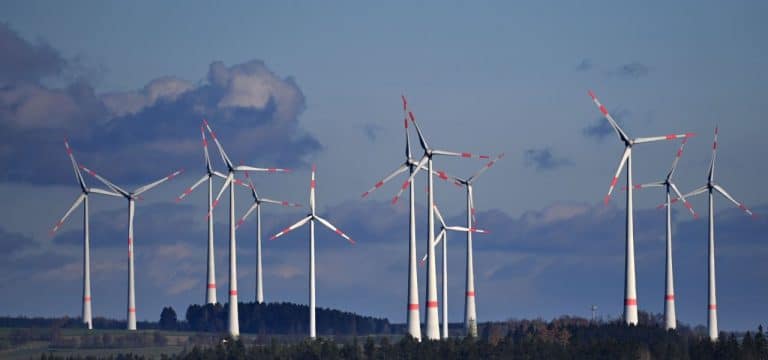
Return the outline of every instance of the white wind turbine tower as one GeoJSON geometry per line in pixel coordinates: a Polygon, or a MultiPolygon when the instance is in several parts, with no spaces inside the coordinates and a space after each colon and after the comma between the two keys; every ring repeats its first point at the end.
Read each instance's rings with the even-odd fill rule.
{"type": "Polygon", "coordinates": [[[134,269],[134,223],[135,203],[136,199],[142,199],[140,195],[149,190],[179,175],[184,170],[179,170],[161,179],[138,188],[131,193],[121,188],[87,168],[81,165],[80,167],[115,192],[118,193],[128,200],[128,211],[129,215],[128,224],[128,292],[127,319],[127,330],[136,330],[135,284],[134,269]]]}
{"type": "Polygon", "coordinates": [[[665,272],[666,276],[665,289],[665,304],[664,308],[665,330],[676,329],[676,317],[673,266],[672,245],[672,232],[671,209],[671,204],[676,201],[671,196],[673,191],[678,196],[694,218],[698,217],[691,205],[680,192],[672,179],[686,143],[687,139],[683,139],[681,145],[676,154],[671,167],[664,180],[645,184],[640,184],[634,185],[635,189],[640,189],[652,187],[664,187],[666,192],[665,203],[659,207],[666,207],[666,263],[665,272]]]}
{"type": "MultiPolygon", "coordinates": [[[[434,248],[430,245],[435,242],[434,223],[434,208],[429,205],[428,214],[428,239],[427,243],[428,251],[427,290],[426,331],[426,338],[432,340],[436,340],[440,338],[436,280],[436,269],[434,253],[434,248]]],[[[478,157],[470,153],[461,153],[434,149],[429,146],[418,125],[413,114],[408,107],[404,96],[403,98],[405,107],[409,118],[416,128],[421,146],[424,151],[423,155],[417,164],[416,168],[402,186],[400,190],[393,199],[393,204],[401,196],[403,192],[412,182],[416,175],[426,162],[428,166],[428,204],[434,204],[433,171],[433,156],[437,155],[459,157],[467,158],[478,157]]],[[[482,155],[478,158],[484,159],[488,159],[488,156],[482,155]]]]}
{"type": "Polygon", "coordinates": [[[207,271],[206,294],[206,303],[211,304],[217,303],[216,290],[215,262],[214,247],[214,225],[212,211],[213,207],[212,203],[213,199],[213,177],[216,176],[222,178],[226,178],[226,176],[219,172],[214,170],[211,163],[208,150],[208,145],[203,126],[200,127],[206,168],[206,173],[196,182],[182,193],[175,201],[179,202],[189,195],[200,185],[207,180],[208,190],[208,208],[210,215],[207,220],[208,230],[207,255],[207,271]]]}
{"type": "MultiPolygon", "coordinates": [[[[477,337],[477,323],[474,276],[472,231],[466,232],[467,240],[465,298],[465,318],[464,322],[467,336],[473,337],[477,337]]],[[[500,160],[504,156],[503,152],[493,160],[484,165],[481,169],[467,179],[462,179],[457,177],[453,177],[455,184],[466,188],[467,222],[467,228],[472,229],[476,221],[475,216],[475,208],[473,196],[473,184],[478,177],[494,165],[496,161],[500,160]]]]}
{"type": "MultiPolygon", "coordinates": [[[[224,191],[229,187],[230,209],[229,207],[230,227],[229,232],[230,238],[229,247],[229,289],[228,334],[232,337],[239,337],[239,332],[238,301],[237,282],[236,232],[235,221],[235,200],[233,182],[237,184],[242,184],[242,181],[234,178],[235,172],[245,171],[268,172],[288,172],[288,169],[274,168],[260,168],[243,165],[235,166],[227,155],[215,134],[206,120],[203,120],[203,124],[211,135],[216,145],[220,155],[228,170],[224,184],[212,204],[212,208],[216,207],[224,191]]],[[[207,215],[212,217],[212,210],[207,215]]]]}
{"type": "Polygon", "coordinates": [[[263,289],[263,278],[262,255],[262,236],[261,213],[261,205],[264,203],[273,204],[292,207],[301,207],[301,205],[284,201],[273,200],[259,196],[252,181],[247,172],[245,174],[249,181],[248,185],[251,191],[251,194],[254,200],[254,204],[250,207],[238,222],[236,228],[240,227],[254,210],[256,211],[257,237],[256,258],[257,256],[256,269],[256,302],[260,304],[264,302],[263,289]]]}
{"type": "Polygon", "coordinates": [[[716,126],[714,138],[711,163],[708,172],[708,179],[706,184],[683,196],[689,197],[708,192],[708,241],[708,324],[709,336],[712,341],[716,341],[718,337],[717,312],[715,269],[715,249],[714,242],[715,238],[714,229],[714,192],[718,192],[737,206],[749,215],[755,217],[756,215],[743,204],[734,199],[723,187],[714,181],[714,174],[717,146],[717,141],[718,129],[716,126]]]}
{"type": "MultiPolygon", "coordinates": [[[[468,233],[478,232],[479,233],[487,233],[488,231],[471,227],[451,226],[447,226],[436,204],[434,206],[434,210],[441,225],[441,229],[432,247],[436,246],[442,242],[442,294],[442,338],[446,340],[449,336],[448,327],[448,299],[447,301],[448,287],[447,258],[447,230],[468,233]]],[[[427,259],[429,254],[425,254],[421,260],[422,265],[427,259]]]]}
{"type": "Polygon", "coordinates": [[[84,236],[83,249],[83,285],[82,308],[82,319],[83,323],[87,324],[88,330],[92,329],[92,305],[90,275],[90,242],[89,219],[89,207],[88,194],[95,193],[112,196],[120,197],[119,194],[96,188],[91,188],[86,185],[68,142],[65,139],[65,147],[72,164],[76,178],[82,192],[62,218],[53,228],[50,233],[52,237],[63,224],[70,214],[83,202],[83,232],[84,236]]]}
{"type": "Polygon", "coordinates": [[[624,320],[627,325],[636,325],[638,321],[634,249],[634,237],[632,173],[632,147],[637,144],[647,143],[665,140],[669,140],[685,138],[693,136],[693,133],[677,134],[673,134],[662,136],[638,138],[631,139],[619,126],[609,113],[605,106],[601,104],[593,92],[589,90],[589,95],[624,144],[625,148],[617,170],[611,182],[608,193],[605,198],[605,203],[607,204],[616,185],[621,171],[626,163],[627,168],[626,217],[625,277],[624,320]]]}
{"type": "Polygon", "coordinates": [[[304,218],[274,235],[269,240],[273,240],[285,234],[302,226],[308,222],[310,223],[309,261],[309,335],[310,339],[316,339],[316,316],[315,293],[315,230],[315,220],[329,229],[353,244],[356,242],[325,219],[316,214],[315,193],[316,184],[315,175],[316,168],[313,164],[312,169],[310,187],[310,196],[309,201],[310,213],[304,218]]]}
{"type": "MultiPolygon", "coordinates": [[[[409,240],[408,285],[407,320],[408,334],[416,340],[421,340],[421,335],[418,294],[418,286],[416,260],[416,252],[415,205],[414,186],[410,183],[409,198],[409,240]]],[[[363,199],[371,193],[398,175],[408,170],[412,175],[419,164],[412,157],[410,146],[410,140],[408,132],[407,102],[404,96],[401,96],[403,103],[403,108],[405,115],[404,121],[405,137],[406,135],[405,150],[406,160],[396,169],[381,180],[376,183],[372,188],[362,194],[363,199]]],[[[432,172],[438,175],[441,179],[446,180],[447,176],[443,171],[432,172]]],[[[394,197],[393,202],[396,202],[398,198],[394,197]]],[[[403,186],[408,186],[407,183],[403,186]]]]}

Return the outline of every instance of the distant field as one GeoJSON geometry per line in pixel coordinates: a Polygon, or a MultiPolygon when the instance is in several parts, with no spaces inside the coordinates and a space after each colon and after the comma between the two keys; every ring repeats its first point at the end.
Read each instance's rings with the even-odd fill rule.
{"type": "Polygon", "coordinates": [[[195,333],[185,332],[171,332],[151,330],[129,332],[125,330],[99,330],[73,329],[59,329],[54,337],[52,329],[34,328],[0,328],[1,359],[25,359],[36,358],[45,353],[50,353],[64,356],[69,355],[94,355],[100,357],[105,357],[111,355],[131,353],[152,357],[158,357],[162,354],[174,354],[180,352],[186,347],[193,347],[199,340],[201,344],[211,343],[217,339],[216,334],[206,334],[199,338],[194,338],[195,333]],[[109,339],[112,345],[103,343],[105,338],[109,339]]]}
{"type": "MultiPolygon", "coordinates": [[[[0,359],[22,359],[39,358],[40,354],[73,355],[90,355],[101,357],[112,355],[132,353],[149,357],[158,358],[163,354],[171,355],[196,346],[213,346],[223,339],[223,334],[151,330],[141,330],[133,331],[110,329],[93,330],[79,329],[60,329],[54,330],[46,328],[0,328],[0,359]]],[[[304,341],[307,336],[293,335],[276,335],[262,336],[255,334],[242,334],[241,338],[245,344],[269,344],[273,339],[283,343],[294,343],[304,341]]],[[[323,338],[331,338],[340,343],[351,342],[355,336],[329,336],[323,338]]],[[[401,335],[381,335],[371,337],[378,338],[387,337],[391,342],[400,341],[401,335]]]]}

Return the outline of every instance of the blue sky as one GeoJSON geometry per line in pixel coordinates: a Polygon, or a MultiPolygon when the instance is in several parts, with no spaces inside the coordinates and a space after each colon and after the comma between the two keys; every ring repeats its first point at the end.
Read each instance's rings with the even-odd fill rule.
{"type": "MultiPolygon", "coordinates": [[[[592,88],[633,137],[694,131],[676,177],[684,191],[704,183],[714,125],[721,126],[717,179],[738,199],[768,215],[768,194],[760,184],[768,170],[762,159],[766,112],[768,46],[763,40],[768,5],[759,1],[647,3],[557,2],[516,3],[410,2],[365,3],[239,2],[222,6],[204,2],[170,3],[29,2],[0,5],[1,46],[6,60],[0,60],[0,165],[0,194],[10,205],[0,211],[0,232],[6,265],[0,283],[3,294],[61,292],[62,301],[52,304],[44,297],[26,303],[11,295],[0,301],[5,314],[77,314],[80,289],[79,213],[71,218],[60,235],[52,239],[46,233],[78,195],[61,141],[68,135],[79,160],[129,189],[184,167],[185,175],[151,193],[137,211],[137,272],[139,318],[156,319],[163,305],[179,307],[201,300],[204,281],[204,195],[199,192],[180,206],[171,201],[203,172],[198,138],[200,117],[207,115],[232,157],[255,165],[295,167],[294,174],[258,177],[257,184],[266,196],[305,202],[309,163],[319,164],[319,207],[360,242],[349,248],[329,234],[321,236],[318,251],[319,304],[404,320],[406,279],[405,206],[388,205],[401,179],[363,201],[359,195],[403,160],[400,94],[405,93],[431,144],[451,150],[508,155],[480,180],[475,192],[480,224],[493,225],[487,243],[477,240],[479,320],[575,314],[586,316],[594,302],[607,317],[620,315],[623,278],[623,203],[620,198],[606,208],[601,203],[622,150],[614,135],[602,136],[605,122],[586,94],[592,88]]],[[[718,271],[721,326],[726,329],[755,328],[755,319],[767,319],[765,279],[768,258],[765,216],[752,221],[718,199],[718,271]]],[[[124,202],[94,200],[94,314],[122,318],[124,305],[124,202]]],[[[706,222],[677,214],[676,263],[680,321],[705,323],[706,222]]],[[[653,210],[662,193],[637,194],[639,308],[661,313],[663,290],[663,214],[653,210]]],[[[301,233],[266,245],[266,299],[305,302],[306,250],[301,233]]],[[[633,173],[638,183],[662,178],[678,145],[672,142],[636,148],[633,173]]],[[[451,322],[461,320],[464,242],[455,234],[451,243],[451,322]]],[[[241,234],[241,292],[253,283],[253,225],[241,234]]],[[[463,195],[452,186],[440,186],[437,195],[444,213],[461,222],[463,195]]],[[[268,231],[280,229],[302,214],[277,208],[265,216],[268,231]]],[[[462,177],[474,172],[482,162],[442,159],[436,165],[462,177]]],[[[216,238],[223,297],[226,233],[216,238]]],[[[703,214],[707,207],[702,197],[692,203],[703,214]]],[[[239,215],[247,208],[245,191],[238,205],[239,215]]]]}

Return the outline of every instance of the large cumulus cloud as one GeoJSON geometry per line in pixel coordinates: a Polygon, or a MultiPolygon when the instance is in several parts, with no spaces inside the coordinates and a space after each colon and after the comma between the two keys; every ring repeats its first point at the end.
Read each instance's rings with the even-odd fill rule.
{"type": "Polygon", "coordinates": [[[61,141],[68,136],[79,160],[118,182],[142,183],[164,175],[176,168],[202,166],[199,127],[202,119],[208,118],[232,159],[257,165],[290,167],[303,164],[306,157],[321,149],[321,144],[311,135],[300,129],[299,118],[306,106],[305,96],[292,77],[281,77],[271,71],[263,61],[255,60],[230,66],[218,61],[211,64],[204,80],[196,83],[170,76],[163,76],[150,80],[142,89],[98,94],[87,81],[79,80],[60,88],[48,87],[43,79],[62,77],[68,62],[53,48],[44,44],[32,44],[21,38],[4,24],[0,24],[0,48],[10,59],[0,60],[0,163],[7,169],[0,181],[23,183],[71,183],[71,173],[61,141]]]}

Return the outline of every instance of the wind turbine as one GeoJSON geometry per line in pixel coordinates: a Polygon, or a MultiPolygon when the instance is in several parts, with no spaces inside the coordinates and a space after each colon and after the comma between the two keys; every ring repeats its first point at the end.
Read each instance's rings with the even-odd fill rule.
{"type": "MultiPolygon", "coordinates": [[[[428,251],[427,292],[426,329],[426,338],[432,340],[440,339],[440,334],[438,321],[438,311],[436,279],[436,269],[434,253],[434,248],[430,245],[435,242],[434,223],[434,208],[429,205],[428,214],[428,239],[427,243],[428,251]]],[[[482,159],[487,159],[490,157],[483,155],[477,156],[470,153],[461,153],[434,149],[429,146],[418,125],[413,114],[408,107],[405,97],[403,95],[403,101],[408,117],[415,127],[418,135],[420,144],[424,152],[415,169],[410,176],[402,186],[400,190],[392,200],[395,204],[406,188],[411,184],[416,175],[426,162],[428,173],[428,204],[434,204],[433,171],[433,156],[437,155],[469,158],[478,157],[482,159]]]]}
{"type": "Polygon", "coordinates": [[[80,165],[81,170],[82,169],[100,181],[114,192],[118,193],[128,200],[128,210],[129,214],[128,225],[128,293],[127,320],[127,330],[136,330],[135,284],[134,269],[134,223],[135,203],[136,199],[142,199],[141,194],[179,175],[184,170],[178,170],[167,176],[156,181],[140,187],[133,191],[129,192],[119,187],[96,173],[92,170],[80,165]]]}
{"type": "Polygon", "coordinates": [[[709,336],[712,341],[716,341],[718,337],[717,312],[715,269],[715,247],[714,243],[715,239],[714,228],[714,193],[718,192],[750,216],[755,217],[757,216],[743,204],[734,199],[723,187],[714,181],[714,174],[717,146],[718,129],[716,126],[715,130],[712,151],[712,157],[708,172],[708,179],[706,184],[692,191],[684,196],[679,197],[682,199],[708,192],[708,210],[709,214],[708,219],[708,273],[708,324],[709,336]]]}
{"type": "Polygon", "coordinates": [[[57,224],[53,228],[50,233],[52,237],[63,224],[70,214],[83,202],[83,231],[84,235],[83,250],[83,285],[82,308],[82,319],[83,323],[87,324],[88,330],[92,329],[92,305],[90,275],[90,243],[89,220],[89,209],[88,194],[95,193],[118,197],[121,195],[98,188],[91,188],[86,185],[72,151],[67,140],[65,140],[64,145],[73,167],[76,178],[82,192],[77,198],[73,204],[57,224]]]}
{"type": "MultiPolygon", "coordinates": [[[[448,306],[447,295],[448,291],[447,256],[447,230],[453,231],[471,233],[477,232],[480,233],[487,233],[488,231],[472,227],[450,226],[446,225],[445,221],[436,205],[434,205],[434,210],[441,225],[441,229],[432,247],[436,246],[442,242],[442,300],[443,304],[442,315],[442,338],[447,339],[449,335],[448,332],[448,306]]],[[[427,259],[429,254],[425,254],[421,260],[422,265],[427,259]]]]}
{"type": "Polygon", "coordinates": [[[687,139],[683,139],[674,159],[671,167],[664,180],[645,184],[640,184],[634,185],[635,189],[640,189],[652,187],[664,187],[666,192],[666,202],[659,207],[666,207],[666,264],[665,301],[664,314],[666,330],[676,329],[676,319],[673,270],[672,241],[671,204],[678,199],[672,199],[671,194],[673,192],[678,196],[694,218],[698,218],[698,216],[690,204],[680,192],[678,188],[672,180],[672,178],[684,149],[687,139]]]}
{"type": "MultiPolygon", "coordinates": [[[[465,313],[465,328],[468,336],[473,337],[477,337],[477,321],[475,295],[473,255],[472,231],[466,232],[467,240],[466,269],[465,313]]],[[[500,160],[504,156],[503,152],[493,160],[484,165],[481,169],[467,179],[453,177],[455,185],[466,187],[467,215],[467,228],[473,228],[475,221],[475,209],[473,197],[473,184],[478,177],[494,165],[496,161],[500,160]]]]}
{"type": "Polygon", "coordinates": [[[207,180],[208,186],[208,208],[210,216],[207,219],[208,228],[207,269],[206,296],[206,303],[213,304],[217,303],[216,290],[215,261],[214,248],[214,226],[212,210],[213,208],[213,177],[226,178],[226,176],[217,171],[213,170],[208,151],[208,145],[203,126],[200,127],[206,168],[206,173],[200,179],[178,196],[175,202],[179,202],[189,195],[200,185],[207,180]]]}
{"type": "MultiPolygon", "coordinates": [[[[287,172],[290,170],[278,168],[259,168],[250,166],[242,165],[235,166],[227,155],[217,137],[207,121],[203,119],[203,124],[211,135],[218,149],[221,158],[227,167],[228,171],[224,184],[212,204],[212,208],[216,207],[224,191],[229,187],[230,209],[229,207],[230,226],[229,233],[230,237],[229,248],[230,253],[229,260],[229,290],[228,333],[231,337],[239,337],[238,303],[237,280],[236,245],[235,204],[234,187],[230,186],[233,182],[240,185],[242,181],[234,178],[235,172],[244,171],[271,172],[269,173],[282,172],[287,172]]],[[[208,217],[212,216],[212,211],[209,211],[208,217]]]]}
{"type": "Polygon", "coordinates": [[[310,187],[310,196],[309,201],[310,213],[304,218],[274,235],[269,240],[273,240],[285,234],[302,226],[308,222],[310,223],[310,231],[309,256],[310,260],[309,267],[309,339],[316,339],[316,316],[315,293],[315,230],[315,220],[340,236],[344,238],[352,244],[356,242],[328,221],[316,214],[315,195],[316,182],[315,177],[316,166],[313,164],[312,169],[310,187]]]}
{"type": "MultiPolygon", "coordinates": [[[[408,291],[407,314],[407,322],[408,334],[416,340],[421,340],[421,335],[418,294],[418,286],[416,260],[416,253],[415,204],[414,187],[411,182],[409,193],[409,244],[408,291]]],[[[405,138],[406,136],[405,149],[406,160],[396,169],[381,180],[376,183],[372,188],[362,194],[363,199],[371,193],[398,175],[408,170],[410,174],[413,174],[418,164],[412,157],[410,146],[410,140],[408,132],[408,126],[407,103],[405,97],[401,96],[403,102],[405,138]]],[[[442,180],[447,180],[447,175],[441,171],[432,172],[438,175],[442,180]]],[[[398,197],[394,197],[393,203],[397,201],[398,197]]],[[[408,182],[402,186],[408,186],[408,182]]],[[[424,165],[420,166],[425,169],[424,165]]]]}
{"type": "Polygon", "coordinates": [[[249,186],[254,203],[246,212],[238,222],[236,228],[240,227],[254,210],[256,211],[257,235],[257,242],[256,253],[257,257],[256,274],[256,302],[260,304],[264,302],[263,289],[262,251],[262,246],[261,205],[264,203],[273,204],[292,207],[301,207],[301,205],[284,201],[273,200],[259,196],[252,181],[247,172],[245,174],[249,181],[249,186]]]}
{"type": "Polygon", "coordinates": [[[610,201],[611,194],[616,186],[621,171],[626,163],[627,168],[626,217],[625,277],[624,314],[624,320],[627,325],[636,325],[638,321],[637,304],[635,261],[634,254],[634,238],[632,168],[631,159],[632,151],[632,147],[637,144],[648,143],[665,140],[671,140],[692,137],[694,133],[676,134],[671,134],[663,136],[635,138],[631,139],[621,128],[609,113],[605,106],[601,103],[591,90],[588,93],[597,107],[607,120],[625,147],[624,151],[617,170],[611,182],[608,193],[604,200],[606,204],[610,201]]]}

